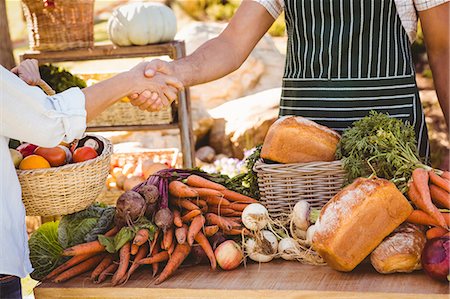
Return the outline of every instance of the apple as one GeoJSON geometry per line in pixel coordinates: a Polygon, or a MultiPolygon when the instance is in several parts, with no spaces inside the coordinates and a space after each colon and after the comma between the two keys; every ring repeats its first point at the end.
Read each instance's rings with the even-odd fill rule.
{"type": "Polygon", "coordinates": [[[244,258],[243,253],[241,247],[237,243],[232,240],[227,240],[219,245],[216,249],[214,253],[218,264],[224,270],[232,270],[236,268],[240,265],[244,258]]]}
{"type": "Polygon", "coordinates": [[[16,150],[17,150],[22,154],[23,158],[24,158],[30,155],[34,154],[34,152],[38,146],[33,144],[28,143],[24,143],[19,146],[18,146],[16,150]]]}
{"type": "Polygon", "coordinates": [[[18,168],[21,161],[22,161],[23,157],[23,155],[17,150],[13,149],[9,149],[10,151],[11,157],[15,167],[18,168]]]}

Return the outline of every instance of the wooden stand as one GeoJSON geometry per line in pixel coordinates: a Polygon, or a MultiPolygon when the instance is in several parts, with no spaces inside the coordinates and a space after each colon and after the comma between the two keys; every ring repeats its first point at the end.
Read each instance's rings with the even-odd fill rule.
{"type": "MultiPolygon", "coordinates": [[[[20,56],[21,61],[25,59],[37,59],[41,64],[46,63],[109,59],[130,58],[168,55],[172,59],[178,59],[185,56],[185,45],[183,41],[173,41],[168,43],[143,46],[119,47],[110,44],[106,45],[99,45],[92,48],[84,49],[78,49],[49,52],[28,52],[20,56]]],[[[192,127],[190,100],[189,89],[185,88],[179,95],[177,103],[177,117],[172,124],[162,125],[140,125],[120,126],[98,127],[89,127],[87,131],[115,131],[156,130],[171,129],[178,128],[180,131],[181,149],[183,156],[183,167],[188,168],[195,167],[195,157],[194,152],[195,148],[192,127]]]]}
{"type": "Polygon", "coordinates": [[[151,273],[151,267],[147,266],[141,268],[131,276],[130,280],[123,286],[112,287],[109,281],[102,284],[94,284],[89,281],[88,274],[80,276],[61,284],[44,282],[34,289],[35,299],[72,298],[153,298],[157,299],[172,298],[212,298],[217,299],[272,298],[276,299],[311,298],[409,298],[413,299],[420,298],[449,298],[449,283],[435,281],[428,277],[421,271],[416,271],[412,273],[383,275],[376,272],[370,264],[361,265],[348,274],[335,271],[327,266],[314,266],[304,265],[294,261],[290,262],[277,260],[269,263],[260,265],[253,263],[232,271],[226,271],[220,270],[213,272],[205,265],[178,269],[174,275],[161,285],[155,286],[151,273]]]}

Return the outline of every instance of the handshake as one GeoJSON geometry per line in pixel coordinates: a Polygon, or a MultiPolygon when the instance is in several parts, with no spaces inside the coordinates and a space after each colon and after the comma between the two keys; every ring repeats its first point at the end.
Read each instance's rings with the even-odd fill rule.
{"type": "MultiPolygon", "coordinates": [[[[105,96],[108,92],[113,94],[114,100],[117,100],[126,94],[130,100],[131,104],[142,110],[153,111],[158,111],[167,107],[176,99],[179,91],[183,90],[183,85],[181,81],[173,76],[173,67],[167,62],[157,59],[150,62],[141,62],[130,70],[116,76],[116,80],[112,81],[110,79],[100,82],[103,90],[102,94],[96,93],[96,100],[109,103],[111,102],[107,99],[98,99],[105,96]],[[110,90],[106,93],[105,88],[110,90]]],[[[39,73],[38,60],[30,59],[22,62],[10,71],[17,75],[29,85],[41,85],[42,81],[39,73]]]]}

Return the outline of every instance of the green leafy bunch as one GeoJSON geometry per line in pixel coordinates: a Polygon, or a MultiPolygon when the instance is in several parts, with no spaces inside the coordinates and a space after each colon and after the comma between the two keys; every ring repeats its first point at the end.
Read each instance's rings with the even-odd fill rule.
{"type": "Polygon", "coordinates": [[[43,65],[39,67],[40,74],[42,79],[51,86],[53,90],[54,90],[58,93],[62,92],[72,87],[86,88],[86,82],[80,78],[72,74],[63,68],[59,67],[50,64],[48,65],[43,65]]]}
{"type": "Polygon", "coordinates": [[[336,159],[342,159],[344,167],[347,173],[347,183],[351,183],[355,179],[359,177],[366,177],[372,175],[390,180],[395,183],[401,191],[406,191],[407,183],[411,176],[413,170],[418,167],[423,167],[418,154],[414,129],[409,123],[405,123],[398,119],[392,118],[387,114],[371,111],[369,115],[360,120],[355,122],[352,127],[344,132],[337,148],[336,155],[336,159]]]}

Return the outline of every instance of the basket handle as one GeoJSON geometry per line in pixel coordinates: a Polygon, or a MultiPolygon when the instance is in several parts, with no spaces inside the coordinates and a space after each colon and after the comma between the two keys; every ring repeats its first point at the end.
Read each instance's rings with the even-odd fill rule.
{"type": "Polygon", "coordinates": [[[56,93],[44,80],[40,79],[38,83],[38,86],[41,87],[46,94],[51,96],[56,94],[56,93]]]}

